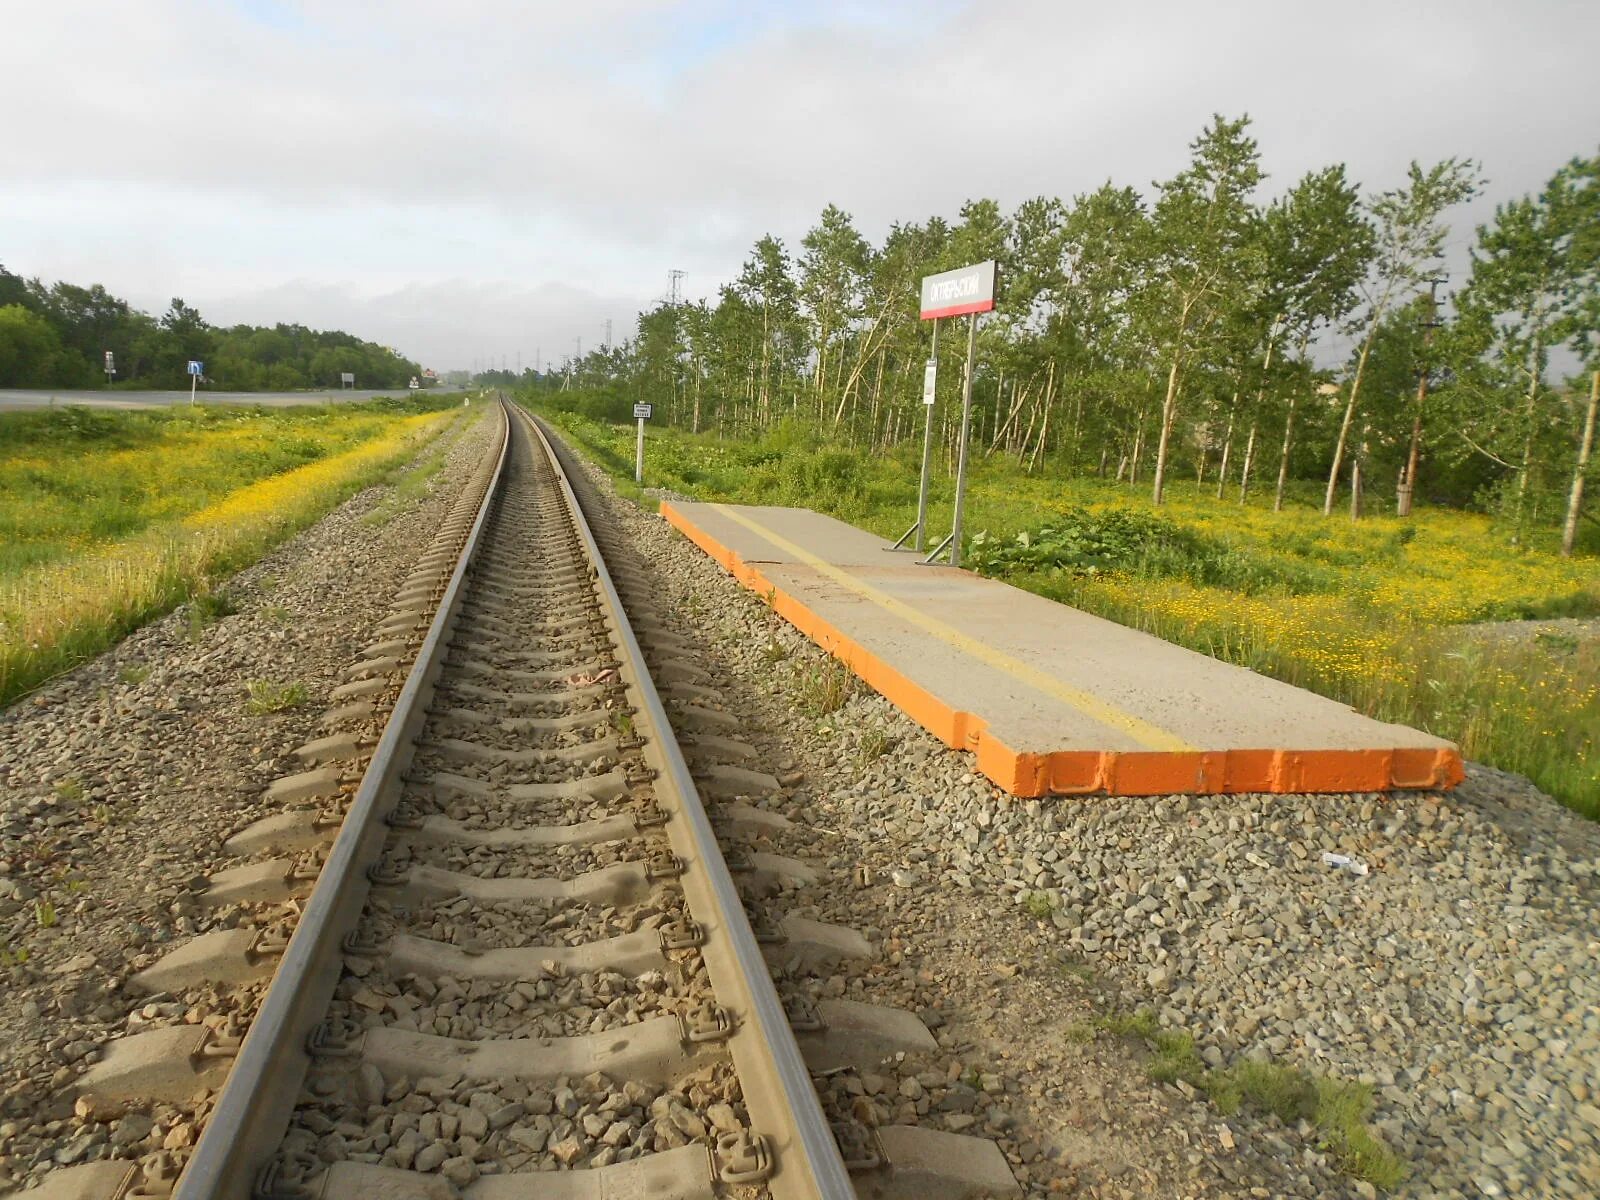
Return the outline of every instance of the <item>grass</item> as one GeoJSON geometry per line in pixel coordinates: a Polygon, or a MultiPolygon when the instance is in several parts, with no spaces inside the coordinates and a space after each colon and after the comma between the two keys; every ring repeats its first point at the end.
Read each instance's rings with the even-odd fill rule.
{"type": "Polygon", "coordinates": [[[794,675],[793,688],[797,707],[803,712],[816,717],[828,716],[842,708],[861,689],[855,674],[843,663],[836,659],[830,658],[823,663],[799,666],[794,675]]]}
{"type": "Polygon", "coordinates": [[[208,586],[204,590],[194,593],[189,604],[189,630],[191,638],[197,638],[206,629],[238,611],[237,601],[225,590],[208,586]]]}
{"type": "MultiPolygon", "coordinates": [[[[1486,515],[1423,507],[1408,521],[1380,514],[1353,525],[1346,517],[1324,518],[1310,487],[1274,514],[1268,487],[1244,507],[1186,479],[1172,482],[1164,508],[1152,507],[1146,486],[1025,474],[1009,459],[979,457],[970,475],[967,560],[1020,587],[1350,704],[1367,715],[1413,726],[1458,742],[1469,757],[1527,775],[1546,791],[1588,817],[1600,817],[1600,640],[1554,631],[1532,638],[1478,637],[1469,630],[1474,623],[1600,614],[1600,560],[1592,555],[1563,559],[1554,552],[1556,532],[1543,529],[1521,550],[1486,515]]],[[[917,477],[915,448],[877,455],[825,445],[813,429],[781,426],[762,441],[734,442],[652,428],[646,453],[646,484],[705,500],[814,508],[893,539],[915,519],[917,477]]],[[[552,413],[552,417],[630,494],[634,430],[552,413]]],[[[954,485],[942,470],[932,488],[930,530],[948,527],[954,485]]]]}
{"type": "Polygon", "coordinates": [[[1316,1130],[1320,1143],[1347,1173],[1385,1190],[1395,1188],[1407,1177],[1404,1163],[1365,1124],[1373,1105],[1371,1087],[1265,1061],[1241,1059],[1223,1068],[1208,1068],[1198,1053],[1189,1034],[1161,1028],[1152,1012],[1143,1009],[1135,1013],[1114,1013],[1068,1027],[1067,1037],[1084,1043],[1099,1031],[1142,1042],[1150,1053],[1146,1069],[1157,1082],[1186,1084],[1204,1095],[1226,1116],[1246,1107],[1273,1115],[1286,1124],[1306,1121],[1316,1130]]]}
{"type": "Polygon", "coordinates": [[[884,757],[894,745],[894,739],[884,727],[875,723],[862,728],[856,758],[856,765],[863,768],[884,757]]]}
{"type": "Polygon", "coordinates": [[[305,685],[297,682],[279,683],[261,679],[248,681],[246,710],[253,715],[262,715],[286,711],[299,707],[309,700],[309,692],[305,685]]]}
{"type": "Polygon", "coordinates": [[[456,407],[434,412],[439,402],[388,402],[269,410],[213,409],[112,412],[72,408],[0,415],[0,704],[9,703],[54,675],[102,651],[139,625],[189,601],[193,634],[227,615],[228,597],[217,583],[410,459],[464,411],[456,407]]]}
{"type": "Polygon", "coordinates": [[[450,431],[433,442],[424,453],[408,466],[394,475],[390,490],[374,508],[362,517],[363,523],[370,525],[385,525],[408,508],[425,494],[443,469],[448,453],[467,426],[464,422],[452,423],[450,431]]]}
{"type": "Polygon", "coordinates": [[[1025,894],[1020,901],[1020,906],[1026,914],[1038,920],[1046,920],[1050,918],[1056,909],[1048,893],[1040,891],[1036,891],[1025,894]]]}

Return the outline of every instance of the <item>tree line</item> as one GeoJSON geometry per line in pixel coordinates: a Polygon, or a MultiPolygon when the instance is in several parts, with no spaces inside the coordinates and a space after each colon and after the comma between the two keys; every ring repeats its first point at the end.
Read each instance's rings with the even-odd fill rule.
{"type": "Polygon", "coordinates": [[[187,362],[202,361],[207,381],[230,391],[280,391],[339,386],[341,373],[350,372],[362,388],[403,388],[421,369],[394,351],[340,331],[319,331],[296,325],[214,327],[179,297],[159,319],[137,309],[97,284],[87,288],[61,281],[47,285],[38,278],[24,279],[0,266],[0,387],[87,388],[106,385],[105,352],[112,351],[117,383],[142,388],[188,388],[187,362]]]}
{"type": "MultiPolygon", "coordinates": [[[[1070,201],[1036,196],[1007,213],[990,198],[965,203],[956,222],[893,223],[879,246],[868,243],[845,212],[829,204],[794,252],[767,235],[714,302],[658,306],[640,315],[636,336],[616,348],[596,350],[541,382],[597,416],[624,418],[633,399],[651,399],[671,425],[744,437],[797,417],[817,423],[823,436],[877,451],[922,438],[921,386],[931,331],[917,316],[920,277],[991,257],[1000,265],[996,311],[980,321],[974,444],[978,453],[1013,456],[1025,470],[1092,474],[1149,487],[1156,504],[1179,473],[1243,502],[1253,489],[1314,496],[1324,512],[1378,504],[1406,515],[1414,498],[1499,512],[1520,535],[1529,522],[1555,522],[1582,491],[1584,427],[1595,419],[1587,373],[1600,366],[1600,154],[1563,163],[1539,193],[1502,204],[1477,232],[1467,279],[1441,279],[1452,211],[1485,186],[1479,163],[1459,158],[1412,166],[1397,186],[1367,194],[1340,163],[1312,171],[1269,199],[1249,118],[1216,116],[1192,143],[1188,165],[1147,192],[1109,182],[1070,201]]],[[[966,330],[945,326],[938,348],[937,444],[953,455],[966,330]]]]}

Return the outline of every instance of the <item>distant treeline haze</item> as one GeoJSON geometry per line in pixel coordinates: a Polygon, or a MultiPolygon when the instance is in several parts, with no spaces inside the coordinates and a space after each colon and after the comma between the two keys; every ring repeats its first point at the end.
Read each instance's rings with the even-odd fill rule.
{"type": "Polygon", "coordinates": [[[223,390],[278,391],[339,386],[342,372],[354,373],[358,388],[403,388],[420,369],[391,350],[339,331],[316,331],[297,325],[213,327],[178,297],[159,319],[136,309],[98,284],[86,288],[60,281],[48,286],[36,278],[26,280],[0,267],[0,387],[77,388],[105,386],[104,352],[113,352],[117,384],[148,388],[188,388],[187,361],[201,360],[208,381],[223,390]]]}
{"type": "MultiPolygon", "coordinates": [[[[992,199],[967,202],[957,222],[894,223],[880,246],[869,245],[842,210],[829,205],[794,254],[768,235],[716,300],[643,312],[633,341],[591,353],[541,384],[571,394],[553,398],[601,418],[624,419],[634,399],[657,401],[657,421],[744,437],[795,417],[819,423],[825,437],[876,451],[922,438],[921,387],[931,328],[917,318],[921,276],[992,257],[1000,263],[998,309],[980,322],[974,443],[980,453],[1012,455],[1026,470],[1094,474],[1151,487],[1156,502],[1179,475],[1243,499],[1251,488],[1311,497],[1327,511],[1351,501],[1407,512],[1410,498],[1499,512],[1517,538],[1528,524],[1572,522],[1585,423],[1595,418],[1588,372],[1600,366],[1600,154],[1560,165],[1541,192],[1502,205],[1476,233],[1469,275],[1434,286],[1450,235],[1449,214],[1484,185],[1478,163],[1454,158],[1413,166],[1397,186],[1369,194],[1337,164],[1307,174],[1269,201],[1249,120],[1216,117],[1193,143],[1189,165],[1148,192],[1111,183],[1067,201],[1039,196],[1006,213],[992,199]]],[[[936,436],[947,459],[956,440],[965,320],[942,323],[936,436]]]]}

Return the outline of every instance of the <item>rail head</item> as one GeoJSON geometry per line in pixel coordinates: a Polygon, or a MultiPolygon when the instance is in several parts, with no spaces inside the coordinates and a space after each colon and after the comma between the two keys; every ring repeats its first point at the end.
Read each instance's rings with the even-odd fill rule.
{"type": "Polygon", "coordinates": [[[386,828],[382,819],[393,801],[438,670],[466,577],[502,484],[511,443],[510,413],[505,401],[500,402],[499,451],[475,517],[429,627],[276,972],[173,1195],[173,1200],[249,1200],[259,1170],[275,1155],[290,1119],[309,1061],[304,1045],[307,1033],[323,1018],[343,963],[339,945],[358,919],[370,885],[364,867],[386,828]]]}
{"type": "MultiPolygon", "coordinates": [[[[743,995],[747,1025],[729,1041],[755,1131],[780,1140],[783,1152],[769,1185],[776,1200],[854,1200],[855,1190],[782,1004],[680,747],[672,735],[668,718],[584,510],[544,425],[518,406],[512,406],[548,454],[581,541],[594,566],[603,603],[613,615],[620,657],[631,667],[644,725],[657,733],[648,748],[660,772],[657,788],[677,800],[703,891],[715,911],[711,922],[724,931],[738,979],[718,979],[719,963],[707,952],[707,967],[719,999],[730,990],[743,995]]],[[[692,884],[685,876],[686,894],[692,884]]]]}

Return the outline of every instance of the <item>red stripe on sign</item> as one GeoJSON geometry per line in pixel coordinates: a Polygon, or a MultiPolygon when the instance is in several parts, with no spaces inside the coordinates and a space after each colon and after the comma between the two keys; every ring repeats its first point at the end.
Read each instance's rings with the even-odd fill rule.
{"type": "Polygon", "coordinates": [[[922,310],[920,316],[921,320],[926,320],[953,316],[992,311],[995,306],[993,298],[984,300],[954,305],[935,309],[922,310]]]}

